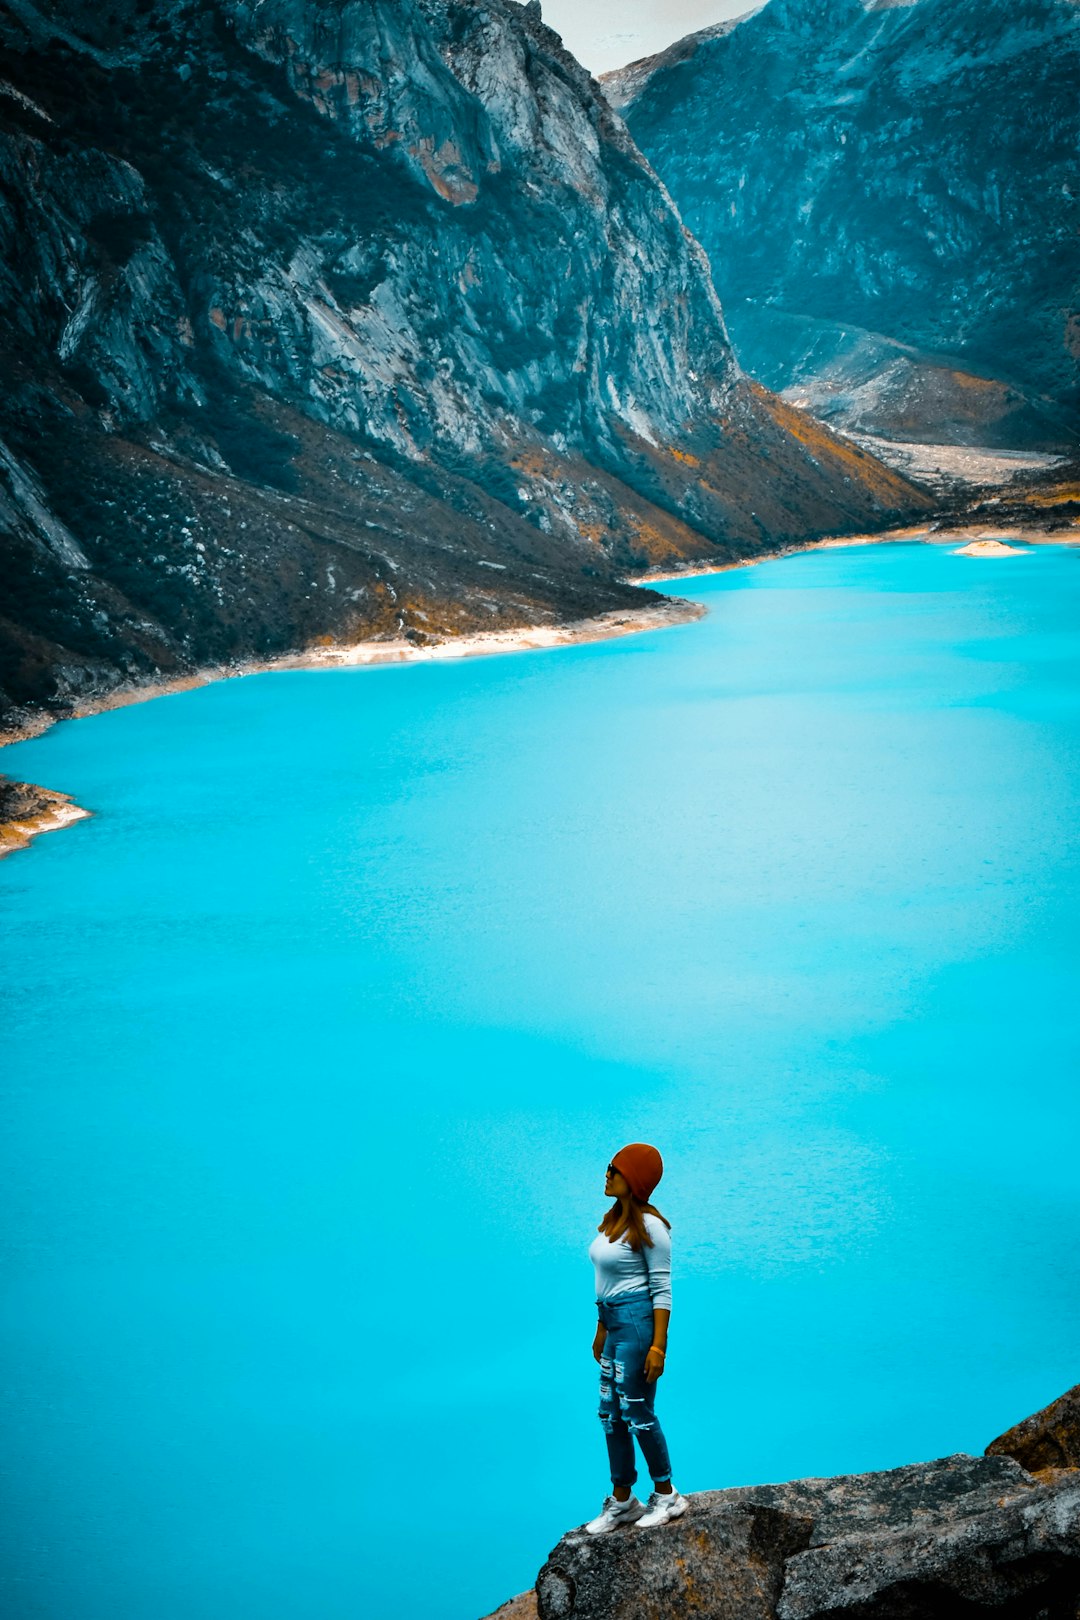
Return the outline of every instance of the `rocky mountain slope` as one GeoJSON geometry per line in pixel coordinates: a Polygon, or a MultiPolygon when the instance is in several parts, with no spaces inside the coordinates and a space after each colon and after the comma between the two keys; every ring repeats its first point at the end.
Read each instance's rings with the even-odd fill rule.
{"type": "Polygon", "coordinates": [[[423,639],[628,609],[643,599],[619,577],[642,564],[754,554],[812,534],[877,526],[930,505],[927,495],[748,382],[734,362],[704,257],[599,89],[545,26],[533,0],[251,0],[0,0],[0,366],[0,524],[5,554],[0,620],[0,707],[16,725],[35,707],[60,712],[114,687],[326,642],[381,636],[423,639]]]}
{"type": "Polygon", "coordinates": [[[1080,417],[1080,11],[1077,0],[772,0],[731,25],[693,35],[659,56],[604,77],[605,89],[708,253],[738,358],[752,374],[832,421],[886,437],[1057,450],[1077,441],[1080,417]]]}
{"type": "Polygon", "coordinates": [[[563,1537],[540,1570],[535,1589],[504,1605],[490,1620],[697,1620],[969,1620],[1075,1620],[1080,1610],[1080,1391],[1080,1385],[991,1444],[982,1458],[962,1454],[882,1472],[693,1494],[685,1517],[648,1533],[628,1527],[598,1538],[576,1529],[563,1537]]]}

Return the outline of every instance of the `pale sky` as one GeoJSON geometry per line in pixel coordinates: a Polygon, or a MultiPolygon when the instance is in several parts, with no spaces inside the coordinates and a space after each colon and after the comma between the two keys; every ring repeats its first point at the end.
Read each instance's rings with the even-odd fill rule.
{"type": "Polygon", "coordinates": [[[728,17],[736,16],[753,8],[760,0],[542,0],[543,19],[562,36],[567,47],[594,75],[621,66],[636,58],[657,52],[687,34],[728,17]]]}

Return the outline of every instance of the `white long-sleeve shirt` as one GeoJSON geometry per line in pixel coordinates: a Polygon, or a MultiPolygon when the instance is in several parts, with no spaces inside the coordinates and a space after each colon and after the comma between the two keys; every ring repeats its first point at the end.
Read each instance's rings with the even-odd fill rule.
{"type": "Polygon", "coordinates": [[[604,1233],[598,1233],[589,1248],[589,1256],[594,1265],[597,1300],[611,1301],[621,1295],[648,1287],[654,1309],[671,1309],[671,1245],[669,1230],[658,1217],[647,1213],[643,1217],[648,1232],[653,1241],[652,1248],[645,1245],[635,1253],[624,1235],[613,1244],[604,1233]]]}

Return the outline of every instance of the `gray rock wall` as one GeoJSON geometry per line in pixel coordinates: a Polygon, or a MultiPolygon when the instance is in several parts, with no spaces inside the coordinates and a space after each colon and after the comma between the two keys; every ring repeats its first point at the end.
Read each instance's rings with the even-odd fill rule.
{"type": "Polygon", "coordinates": [[[708,253],[740,361],[771,388],[797,386],[816,408],[848,424],[900,437],[1057,446],[1076,440],[1080,419],[1080,97],[1080,12],[1072,0],[918,0],[885,8],[861,0],[772,0],[732,28],[696,35],[650,63],[604,79],[635,136],[708,253]]]}

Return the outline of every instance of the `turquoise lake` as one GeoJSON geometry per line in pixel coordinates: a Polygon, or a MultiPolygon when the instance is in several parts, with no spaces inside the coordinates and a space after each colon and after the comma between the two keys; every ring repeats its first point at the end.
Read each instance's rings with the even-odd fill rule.
{"type": "Polygon", "coordinates": [[[607,1486],[591,1347],[595,1316],[586,1249],[603,1210],[604,1166],[625,1140],[654,1140],[668,1167],[654,1199],[673,1223],[674,1299],[668,1369],[657,1396],[680,1490],[899,1465],[984,1444],[1080,1379],[1080,927],[1080,550],[1051,546],[992,562],[913,542],[810,553],[681,585],[711,611],[691,625],[554,651],[413,666],[252,676],[65,724],[0,756],[3,771],[70,792],[96,815],[0,864],[7,961],[2,982],[5,1444],[4,1611],[9,1620],[473,1620],[528,1585],[561,1532],[597,1512],[607,1486]]]}

